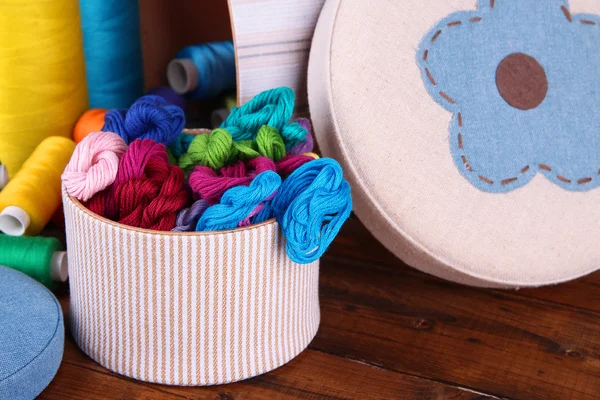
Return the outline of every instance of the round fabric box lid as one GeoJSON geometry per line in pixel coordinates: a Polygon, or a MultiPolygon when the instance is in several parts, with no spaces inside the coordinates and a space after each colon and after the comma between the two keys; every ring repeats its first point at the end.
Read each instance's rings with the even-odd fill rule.
{"type": "Polygon", "coordinates": [[[328,0],[321,14],[311,49],[308,83],[310,109],[318,142],[324,154],[341,160],[352,184],[356,214],[380,241],[407,263],[433,275],[471,285],[493,287],[526,287],[558,283],[585,275],[600,268],[600,115],[597,108],[600,103],[600,3],[596,0],[478,0],[382,0],[375,6],[362,0],[328,0]]]}
{"type": "Polygon", "coordinates": [[[59,303],[49,290],[39,283],[19,272],[0,266],[0,399],[33,399],[48,385],[55,375],[61,362],[64,346],[64,329],[62,313],[59,303]]]}

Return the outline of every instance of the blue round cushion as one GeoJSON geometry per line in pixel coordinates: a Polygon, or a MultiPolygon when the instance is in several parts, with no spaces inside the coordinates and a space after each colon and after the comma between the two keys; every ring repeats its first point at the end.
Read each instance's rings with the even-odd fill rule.
{"type": "Polygon", "coordinates": [[[47,288],[22,273],[0,266],[0,399],[34,399],[48,385],[55,375],[61,362],[64,346],[64,326],[62,312],[58,301],[47,288]]]}

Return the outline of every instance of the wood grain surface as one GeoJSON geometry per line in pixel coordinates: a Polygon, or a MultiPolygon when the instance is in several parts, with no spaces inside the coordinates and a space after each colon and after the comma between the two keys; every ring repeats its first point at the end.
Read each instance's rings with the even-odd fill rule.
{"type": "MultiPolygon", "coordinates": [[[[288,364],[266,375],[230,385],[204,388],[171,387],[145,383],[119,376],[98,365],[81,352],[68,334],[63,363],[55,379],[41,395],[41,399],[411,399],[493,399],[498,398],[544,400],[585,399],[600,399],[600,273],[561,286],[517,291],[482,290],[448,283],[413,270],[395,258],[376,241],[355,218],[347,224],[322,262],[321,287],[322,322],[318,335],[308,349],[288,364]]],[[[59,295],[64,311],[68,309],[68,292],[65,287],[59,295]]]]}

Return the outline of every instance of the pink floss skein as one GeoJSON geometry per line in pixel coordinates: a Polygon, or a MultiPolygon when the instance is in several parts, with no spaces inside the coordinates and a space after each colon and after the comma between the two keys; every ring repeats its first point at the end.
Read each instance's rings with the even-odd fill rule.
{"type": "Polygon", "coordinates": [[[120,136],[112,132],[96,132],[88,135],[77,145],[68,165],[62,175],[62,181],[68,194],[82,201],[87,201],[97,193],[105,189],[113,183],[117,175],[120,160],[127,149],[127,144],[120,136]]]}
{"type": "Polygon", "coordinates": [[[129,181],[132,179],[139,179],[143,177],[146,166],[150,159],[156,159],[168,164],[168,154],[165,146],[151,139],[135,139],[129,146],[119,163],[118,172],[110,191],[106,197],[106,205],[105,216],[114,219],[118,213],[116,198],[116,189],[121,183],[129,181]]]}

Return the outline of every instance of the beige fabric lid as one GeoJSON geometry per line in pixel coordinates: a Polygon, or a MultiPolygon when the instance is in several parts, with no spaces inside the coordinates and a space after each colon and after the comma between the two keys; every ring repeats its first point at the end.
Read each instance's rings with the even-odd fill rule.
{"type": "MultiPolygon", "coordinates": [[[[327,0],[318,23],[312,45],[308,75],[309,105],[317,139],[323,154],[340,160],[352,184],[356,215],[385,246],[410,265],[439,277],[469,285],[489,287],[529,287],[560,283],[591,273],[600,267],[600,189],[578,192],[564,190],[538,173],[526,186],[507,193],[488,193],[477,188],[460,174],[450,154],[448,128],[453,115],[435,102],[426,90],[416,58],[417,50],[424,35],[441,20],[456,11],[476,9],[475,0],[379,0],[375,2],[360,0],[327,0]]],[[[596,0],[572,0],[567,3],[571,14],[600,14],[600,3],[596,0]]]]}

